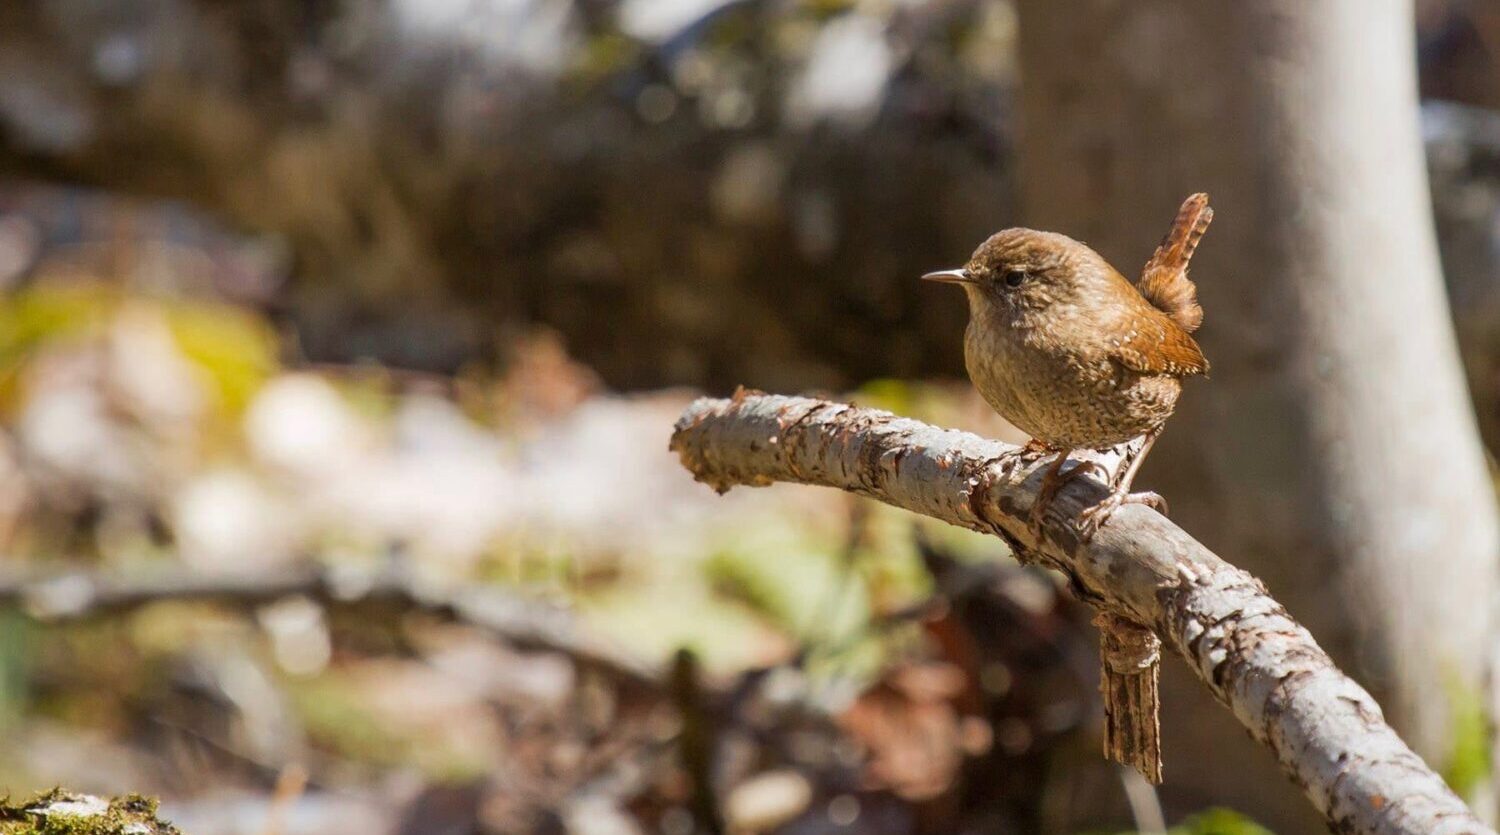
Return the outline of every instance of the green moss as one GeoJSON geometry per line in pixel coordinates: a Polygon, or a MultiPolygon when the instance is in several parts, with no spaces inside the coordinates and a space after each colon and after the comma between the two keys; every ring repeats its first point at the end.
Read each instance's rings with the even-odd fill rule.
{"type": "Polygon", "coordinates": [[[157,817],[157,800],[132,794],[110,800],[101,811],[95,809],[102,799],[54,788],[23,802],[13,802],[8,798],[0,801],[0,835],[182,835],[177,828],[157,817]]]}

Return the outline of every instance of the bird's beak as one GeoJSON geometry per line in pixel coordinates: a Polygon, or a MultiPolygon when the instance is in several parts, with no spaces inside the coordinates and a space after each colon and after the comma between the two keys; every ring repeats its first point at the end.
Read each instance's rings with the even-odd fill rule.
{"type": "Polygon", "coordinates": [[[971,283],[972,279],[964,269],[948,269],[924,274],[921,278],[925,280],[947,283],[971,283]]]}

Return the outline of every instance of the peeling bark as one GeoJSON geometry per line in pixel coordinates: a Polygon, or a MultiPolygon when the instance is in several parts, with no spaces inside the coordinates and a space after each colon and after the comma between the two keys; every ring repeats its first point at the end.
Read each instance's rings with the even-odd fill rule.
{"type": "Polygon", "coordinates": [[[1105,613],[1150,627],[1276,759],[1335,831],[1359,833],[1492,833],[1390,728],[1373,698],[1343,673],[1254,576],[1223,561],[1161,515],[1135,504],[1122,507],[1090,542],[1082,543],[1068,520],[1105,494],[1104,485],[1078,478],[1060,492],[1040,533],[1030,530],[1026,515],[1041,482],[1041,465],[1006,468],[1012,446],[877,411],[813,399],[739,392],[733,400],[700,399],[690,406],[676,426],[671,445],[697,479],[722,492],[734,486],[787,481],[835,487],[1004,539],[1020,560],[1064,572],[1078,595],[1105,613]]]}
{"type": "Polygon", "coordinates": [[[1159,696],[1160,640],[1152,630],[1106,612],[1101,612],[1093,621],[1100,631],[1101,676],[1100,689],[1105,718],[1103,746],[1105,756],[1114,761],[1133,767],[1153,785],[1161,785],[1163,772],[1160,736],[1160,700],[1159,696]]]}

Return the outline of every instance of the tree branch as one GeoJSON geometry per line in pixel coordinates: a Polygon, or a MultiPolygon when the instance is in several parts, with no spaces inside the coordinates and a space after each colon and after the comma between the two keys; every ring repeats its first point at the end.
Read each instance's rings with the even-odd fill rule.
{"type": "Polygon", "coordinates": [[[385,604],[404,611],[419,611],[489,633],[520,649],[556,652],[569,656],[576,663],[627,684],[653,691],[660,689],[664,671],[628,654],[609,641],[590,634],[566,610],[483,586],[441,590],[414,581],[397,570],[375,571],[310,568],[265,574],[211,575],[178,571],[130,577],[75,573],[44,579],[11,577],[0,579],[0,607],[17,607],[38,620],[53,622],[103,617],[158,602],[176,600],[213,601],[242,606],[257,606],[300,594],[332,608],[385,604]]]}
{"type": "Polygon", "coordinates": [[[1384,721],[1381,709],[1365,691],[1343,673],[1254,576],[1223,561],[1165,518],[1139,505],[1126,505],[1086,544],[1066,521],[1105,494],[1102,484],[1078,478],[1058,495],[1040,536],[1029,528],[1026,515],[1042,478],[1038,464],[1003,473],[1002,458],[1015,447],[877,411],[827,401],[741,392],[732,400],[699,399],[680,418],[670,444],[696,478],[722,492],[736,485],[761,486],[784,481],[835,487],[1007,540],[1018,558],[1066,573],[1078,595],[1105,613],[1151,627],[1259,742],[1266,745],[1335,831],[1362,833],[1491,833],[1384,721]]]}

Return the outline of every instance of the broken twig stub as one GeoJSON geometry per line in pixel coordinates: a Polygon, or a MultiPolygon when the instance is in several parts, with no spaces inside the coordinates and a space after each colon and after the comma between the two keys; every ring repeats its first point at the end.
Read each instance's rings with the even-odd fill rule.
{"type": "Polygon", "coordinates": [[[1160,641],[1151,630],[1107,612],[1100,612],[1093,621],[1100,631],[1101,676],[1100,689],[1105,717],[1104,754],[1111,760],[1133,767],[1154,785],[1162,783],[1162,760],[1160,740],[1160,706],[1159,701],[1160,641]]]}

